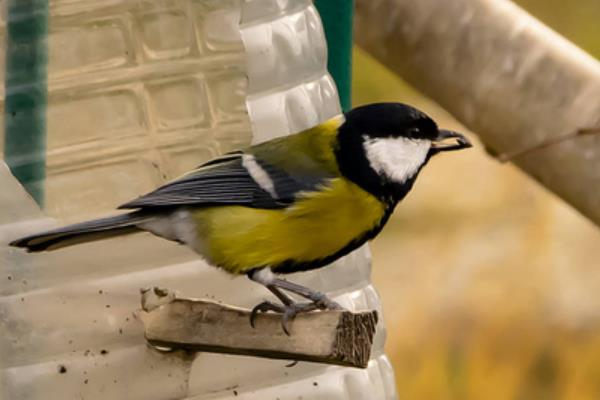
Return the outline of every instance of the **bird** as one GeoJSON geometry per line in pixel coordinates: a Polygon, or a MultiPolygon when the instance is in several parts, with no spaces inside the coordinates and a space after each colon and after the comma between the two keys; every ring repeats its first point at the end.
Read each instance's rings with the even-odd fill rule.
{"type": "Polygon", "coordinates": [[[73,245],[145,231],[189,247],[210,264],[234,275],[244,275],[269,290],[280,302],[264,301],[252,308],[250,322],[253,326],[257,314],[265,312],[281,313],[283,331],[289,334],[288,322],[300,313],[321,310],[338,310],[342,307],[323,293],[282,278],[285,274],[322,268],[356,249],[379,234],[397,205],[411,190],[419,173],[432,157],[441,153],[464,149],[473,146],[461,133],[442,129],[424,112],[403,103],[374,103],[357,107],[306,130],[221,155],[152,191],[118,207],[126,213],[74,224],[14,240],[9,244],[32,252],[50,251],[73,245]],[[303,298],[304,302],[296,301],[291,295],[303,298]]]}

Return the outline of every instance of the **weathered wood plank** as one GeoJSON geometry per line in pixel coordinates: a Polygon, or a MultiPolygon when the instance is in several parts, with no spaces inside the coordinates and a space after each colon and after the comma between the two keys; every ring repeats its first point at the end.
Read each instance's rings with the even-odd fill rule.
{"type": "Polygon", "coordinates": [[[290,336],[286,335],[281,327],[281,315],[270,313],[257,315],[256,328],[252,328],[249,322],[250,310],[243,309],[206,300],[179,298],[168,292],[160,292],[163,300],[153,306],[143,293],[143,310],[140,315],[145,327],[146,339],[151,345],[162,348],[223,353],[280,359],[317,362],[365,368],[369,360],[377,319],[377,311],[370,311],[354,313],[347,311],[316,311],[299,315],[289,322],[290,336]]]}

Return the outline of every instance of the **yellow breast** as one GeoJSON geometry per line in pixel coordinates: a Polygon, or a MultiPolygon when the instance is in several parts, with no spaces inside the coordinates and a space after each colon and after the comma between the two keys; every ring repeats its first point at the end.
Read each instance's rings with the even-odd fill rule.
{"type": "Polygon", "coordinates": [[[385,214],[385,206],[373,196],[352,183],[342,179],[334,179],[328,187],[322,191],[305,193],[289,208],[272,210],[251,208],[240,206],[223,206],[200,208],[193,212],[193,217],[197,225],[199,237],[202,241],[206,252],[206,256],[212,264],[223,268],[232,273],[243,273],[256,267],[265,266],[275,267],[283,262],[290,261],[304,263],[325,258],[334,254],[356,239],[378,226],[385,214]]]}

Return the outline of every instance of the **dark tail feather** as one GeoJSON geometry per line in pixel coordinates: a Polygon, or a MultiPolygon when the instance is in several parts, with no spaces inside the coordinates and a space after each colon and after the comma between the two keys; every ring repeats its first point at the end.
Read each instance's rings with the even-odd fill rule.
{"type": "Polygon", "coordinates": [[[73,245],[133,233],[140,230],[136,224],[149,220],[150,216],[134,212],[132,213],[93,220],[67,226],[25,237],[14,241],[10,243],[11,246],[25,248],[30,252],[37,252],[49,250],[53,250],[73,245]]]}

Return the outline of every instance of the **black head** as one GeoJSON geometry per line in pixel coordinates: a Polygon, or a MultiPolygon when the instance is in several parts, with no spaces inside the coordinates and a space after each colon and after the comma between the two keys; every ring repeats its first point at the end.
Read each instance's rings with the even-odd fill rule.
{"type": "Polygon", "coordinates": [[[373,137],[396,137],[400,136],[409,138],[434,140],[438,132],[438,128],[435,122],[425,114],[419,110],[407,105],[399,103],[374,103],[354,108],[345,114],[345,121],[355,129],[373,137]]]}
{"type": "Polygon", "coordinates": [[[342,174],[360,186],[378,197],[394,204],[407,194],[411,188],[418,173],[432,156],[443,151],[458,150],[472,146],[465,137],[452,131],[440,130],[435,122],[424,113],[410,106],[399,103],[375,103],[355,108],[345,114],[345,122],[340,126],[336,154],[342,174]]]}

